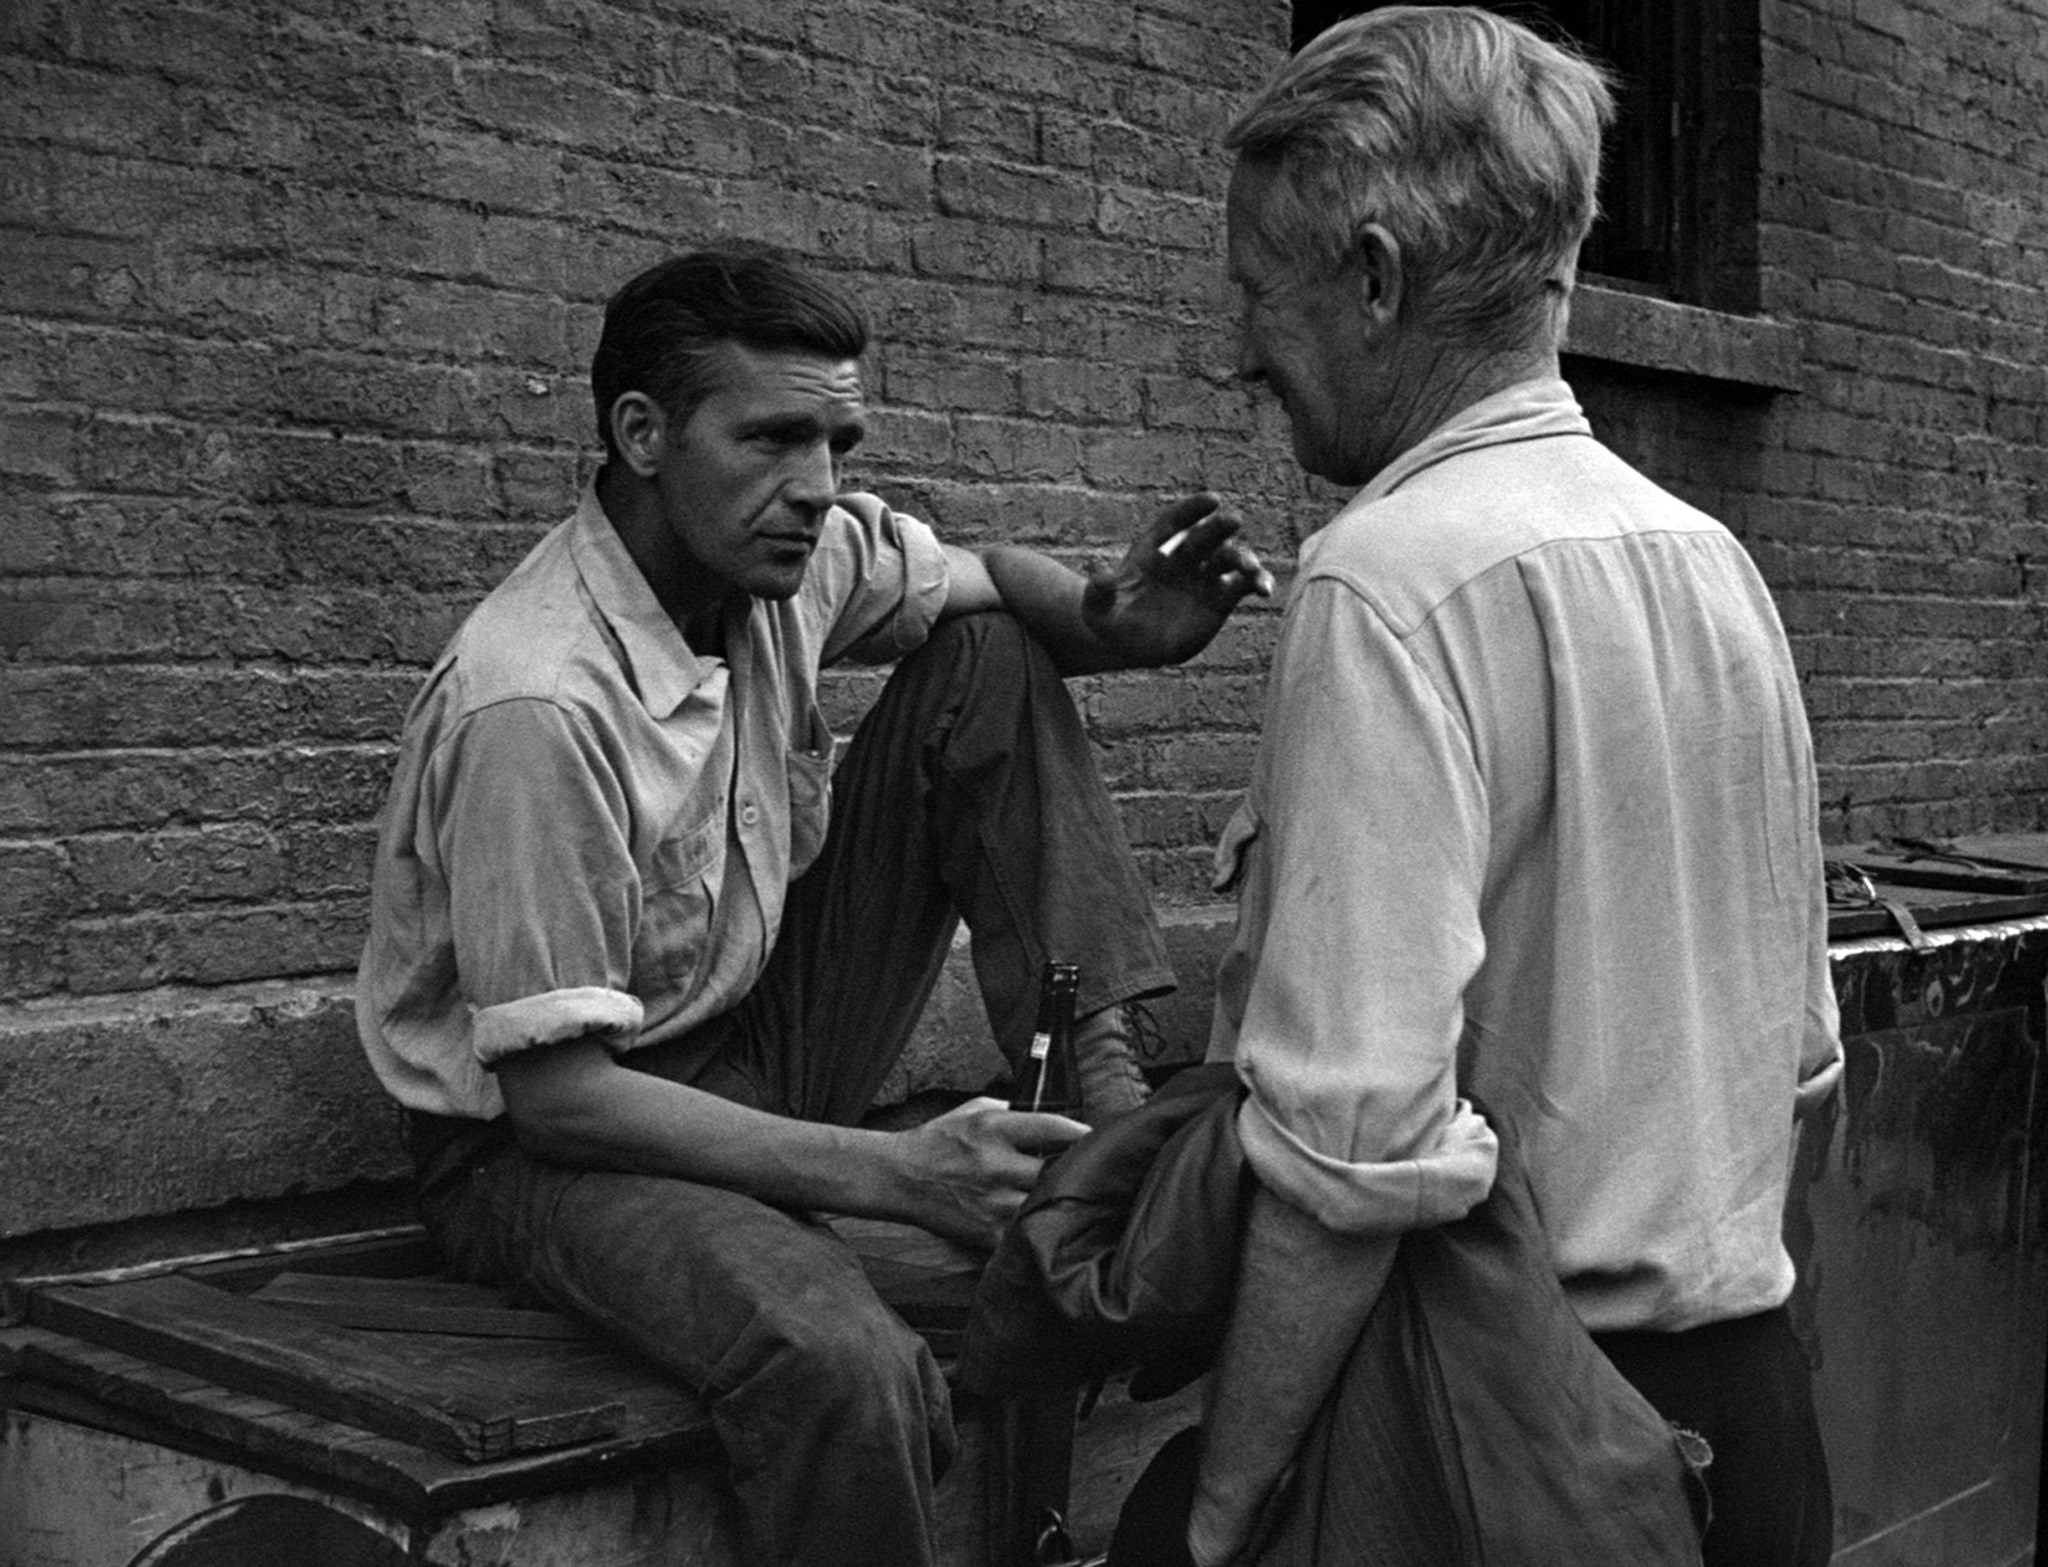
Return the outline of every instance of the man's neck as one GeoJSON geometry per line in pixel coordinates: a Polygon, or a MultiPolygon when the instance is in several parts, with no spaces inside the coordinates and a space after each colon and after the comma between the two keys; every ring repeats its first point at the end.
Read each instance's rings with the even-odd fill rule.
{"type": "Polygon", "coordinates": [[[1419,344],[1396,371],[1395,391],[1388,404],[1398,411],[1396,424],[1378,442],[1377,460],[1363,484],[1465,410],[1515,385],[1561,374],[1558,357],[1554,348],[1529,346],[1506,352],[1478,353],[1449,344],[1419,344]]]}
{"type": "Polygon", "coordinates": [[[641,575],[692,651],[702,656],[723,656],[726,600],[691,592],[689,570],[663,520],[658,489],[615,462],[607,462],[596,478],[595,493],[603,511],[641,575]]]}

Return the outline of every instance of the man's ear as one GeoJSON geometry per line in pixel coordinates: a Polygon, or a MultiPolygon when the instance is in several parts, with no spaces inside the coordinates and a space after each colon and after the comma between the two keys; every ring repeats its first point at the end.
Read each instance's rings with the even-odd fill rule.
{"type": "Polygon", "coordinates": [[[1405,290],[1404,260],[1398,239],[1380,224],[1370,222],[1362,226],[1353,238],[1349,265],[1363,321],[1376,333],[1390,328],[1399,317],[1405,290]]]}
{"type": "Polygon", "coordinates": [[[645,392],[627,391],[616,399],[610,412],[610,429],[620,460],[639,478],[652,478],[658,468],[663,444],[667,437],[665,413],[645,392]]]}

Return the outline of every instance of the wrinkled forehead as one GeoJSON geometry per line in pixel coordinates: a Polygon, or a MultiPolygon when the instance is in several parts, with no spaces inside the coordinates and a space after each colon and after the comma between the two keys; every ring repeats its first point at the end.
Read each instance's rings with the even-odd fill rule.
{"type": "Polygon", "coordinates": [[[830,415],[859,418],[864,394],[860,362],[805,349],[758,348],[734,340],[718,345],[710,395],[735,405],[802,405],[830,415]]]}

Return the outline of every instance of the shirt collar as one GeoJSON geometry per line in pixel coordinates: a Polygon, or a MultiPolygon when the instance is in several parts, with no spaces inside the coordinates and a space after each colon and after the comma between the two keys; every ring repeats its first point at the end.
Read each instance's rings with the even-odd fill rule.
{"type": "Polygon", "coordinates": [[[1566,382],[1552,375],[1517,383],[1462,409],[1389,464],[1355,495],[1352,506],[1381,499],[1423,470],[1466,451],[1557,435],[1591,435],[1591,428],[1566,382]]]}
{"type": "Polygon", "coordinates": [[[594,479],[587,485],[570,527],[569,542],[576,567],[596,609],[623,649],[631,680],[649,714],[657,718],[667,718],[721,663],[693,652],[627,550],[597,496],[594,479]]]}

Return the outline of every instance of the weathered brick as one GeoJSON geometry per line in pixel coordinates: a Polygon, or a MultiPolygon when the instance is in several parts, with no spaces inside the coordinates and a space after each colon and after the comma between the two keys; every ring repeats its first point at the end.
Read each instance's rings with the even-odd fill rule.
{"type": "MultiPolygon", "coordinates": [[[[574,503],[595,459],[585,375],[603,299],[640,266],[719,233],[785,243],[857,290],[873,312],[875,433],[852,473],[962,541],[1034,541],[1075,565],[1111,553],[1175,491],[1223,489],[1279,572],[1344,496],[1295,472],[1283,412],[1232,383],[1237,302],[1221,267],[1222,126],[1285,50],[1286,5],[1176,0],[1134,8],[1056,0],[840,0],[840,4],[611,0],[275,0],[29,2],[0,12],[0,632],[0,839],[34,934],[0,933],[0,1003],[348,969],[360,936],[365,858],[402,710],[448,630],[574,503]]],[[[1757,300],[1805,335],[1801,391],[1777,396],[1574,356],[1569,369],[1598,432],[1635,464],[1735,527],[1780,597],[1818,726],[1828,828],[2039,826],[2048,816],[2041,635],[2048,598],[2048,214],[2038,8],[2020,0],[1783,2],[1762,8],[1757,300]]],[[[1247,773],[1279,612],[1254,604],[1182,670],[1076,683],[1154,895],[1171,910],[1207,904],[1207,841],[1247,773]]],[[[252,1193],[208,1156],[164,1190],[193,1203],[252,1193]]],[[[881,678],[863,670],[827,682],[831,721],[850,732],[881,678]]],[[[109,1186],[81,1222],[157,1199],[109,1186]]],[[[204,1031],[169,1030],[177,1050],[209,1051],[204,1031]]]]}
{"type": "Polygon", "coordinates": [[[985,160],[943,154],[934,161],[935,196],[939,213],[999,222],[1065,227],[1086,226],[1094,197],[1088,186],[1070,174],[1028,167],[1008,166],[985,160]]]}

